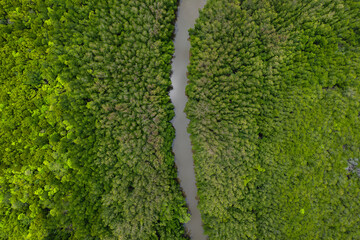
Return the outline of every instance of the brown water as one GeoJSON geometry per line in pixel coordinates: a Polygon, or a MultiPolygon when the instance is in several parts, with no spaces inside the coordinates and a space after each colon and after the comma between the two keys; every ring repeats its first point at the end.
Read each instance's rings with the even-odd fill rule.
{"type": "Polygon", "coordinates": [[[171,78],[173,89],[170,93],[171,100],[175,107],[175,116],[171,123],[175,126],[176,135],[173,144],[173,151],[175,155],[175,160],[178,170],[178,178],[181,180],[180,185],[186,195],[186,199],[191,215],[191,220],[187,223],[185,225],[190,234],[192,240],[204,240],[208,238],[204,234],[200,213],[197,207],[198,202],[196,199],[197,191],[192,154],[190,138],[187,132],[187,127],[189,122],[184,112],[184,108],[187,101],[187,98],[185,94],[185,89],[188,80],[186,76],[187,72],[187,66],[189,63],[189,54],[190,46],[188,30],[194,26],[195,21],[199,15],[199,11],[205,4],[205,0],[180,0],[175,30],[176,37],[174,41],[175,47],[175,52],[172,67],[173,73],[171,78]]]}

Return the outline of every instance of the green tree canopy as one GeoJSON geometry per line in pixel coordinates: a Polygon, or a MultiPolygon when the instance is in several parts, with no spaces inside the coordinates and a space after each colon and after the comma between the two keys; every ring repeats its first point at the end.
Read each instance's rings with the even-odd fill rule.
{"type": "Polygon", "coordinates": [[[321,1],[223,0],[219,1],[209,0],[191,32],[191,62],[188,68],[190,83],[187,88],[189,99],[186,109],[190,122],[189,129],[193,146],[197,183],[200,201],[199,205],[205,226],[205,231],[211,239],[356,239],[360,234],[359,176],[356,169],[360,143],[359,112],[360,88],[359,82],[360,68],[359,1],[321,1]]]}

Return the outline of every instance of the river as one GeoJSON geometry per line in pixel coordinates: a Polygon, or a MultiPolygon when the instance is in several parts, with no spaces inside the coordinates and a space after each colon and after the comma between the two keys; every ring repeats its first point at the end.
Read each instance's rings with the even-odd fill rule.
{"type": "Polygon", "coordinates": [[[186,200],[191,214],[191,220],[184,225],[189,232],[192,240],[204,240],[208,238],[204,234],[200,212],[197,207],[198,202],[196,198],[197,194],[197,190],[194,169],[191,144],[187,128],[189,122],[184,111],[187,100],[187,96],[185,94],[185,88],[187,84],[187,66],[189,63],[189,54],[190,46],[188,30],[194,26],[195,21],[199,15],[199,11],[205,4],[205,0],[180,0],[179,4],[175,29],[175,40],[174,38],[175,51],[172,66],[172,71],[173,71],[171,79],[173,88],[170,92],[170,97],[175,108],[175,116],[172,121],[176,134],[173,144],[173,151],[175,155],[175,161],[178,171],[178,177],[180,181],[180,185],[186,196],[186,200]]]}

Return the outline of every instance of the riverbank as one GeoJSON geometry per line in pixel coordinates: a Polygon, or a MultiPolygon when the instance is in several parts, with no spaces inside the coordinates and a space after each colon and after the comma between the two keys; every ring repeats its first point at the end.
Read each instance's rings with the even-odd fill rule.
{"type": "Polygon", "coordinates": [[[205,0],[198,0],[194,1],[184,0],[179,2],[177,17],[175,28],[175,36],[174,40],[175,52],[172,64],[172,74],[171,79],[173,87],[170,93],[170,97],[175,109],[175,118],[171,121],[175,129],[176,135],[173,144],[173,150],[175,157],[175,163],[177,167],[180,185],[186,197],[186,201],[191,215],[191,220],[185,226],[191,238],[198,240],[207,239],[203,230],[200,212],[197,208],[198,203],[197,196],[197,191],[192,153],[192,149],[190,140],[190,136],[187,132],[187,127],[189,122],[184,111],[187,100],[185,93],[185,88],[187,84],[187,68],[190,58],[189,54],[190,46],[188,30],[194,26],[195,21],[199,15],[199,11],[205,4],[205,0]]]}

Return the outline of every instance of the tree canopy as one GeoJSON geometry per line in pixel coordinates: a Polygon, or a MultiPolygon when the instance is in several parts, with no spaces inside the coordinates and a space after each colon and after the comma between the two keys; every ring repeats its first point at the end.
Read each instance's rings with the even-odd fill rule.
{"type": "Polygon", "coordinates": [[[186,110],[190,123],[188,130],[192,140],[199,198],[199,206],[205,226],[205,232],[212,239],[357,239],[360,235],[359,157],[360,135],[359,105],[360,101],[360,3],[355,0],[294,1],[276,0],[209,0],[191,32],[191,62],[189,68],[189,84],[186,89],[189,99],[186,110]]]}
{"type": "Polygon", "coordinates": [[[185,202],[179,187],[171,147],[175,132],[170,122],[174,114],[168,91],[171,85],[170,76],[173,47],[172,38],[177,0],[116,1],[112,0],[82,0],[10,1],[0,1],[0,54],[1,62],[0,85],[0,150],[0,239],[185,239],[183,225],[189,218],[185,202]]]}

